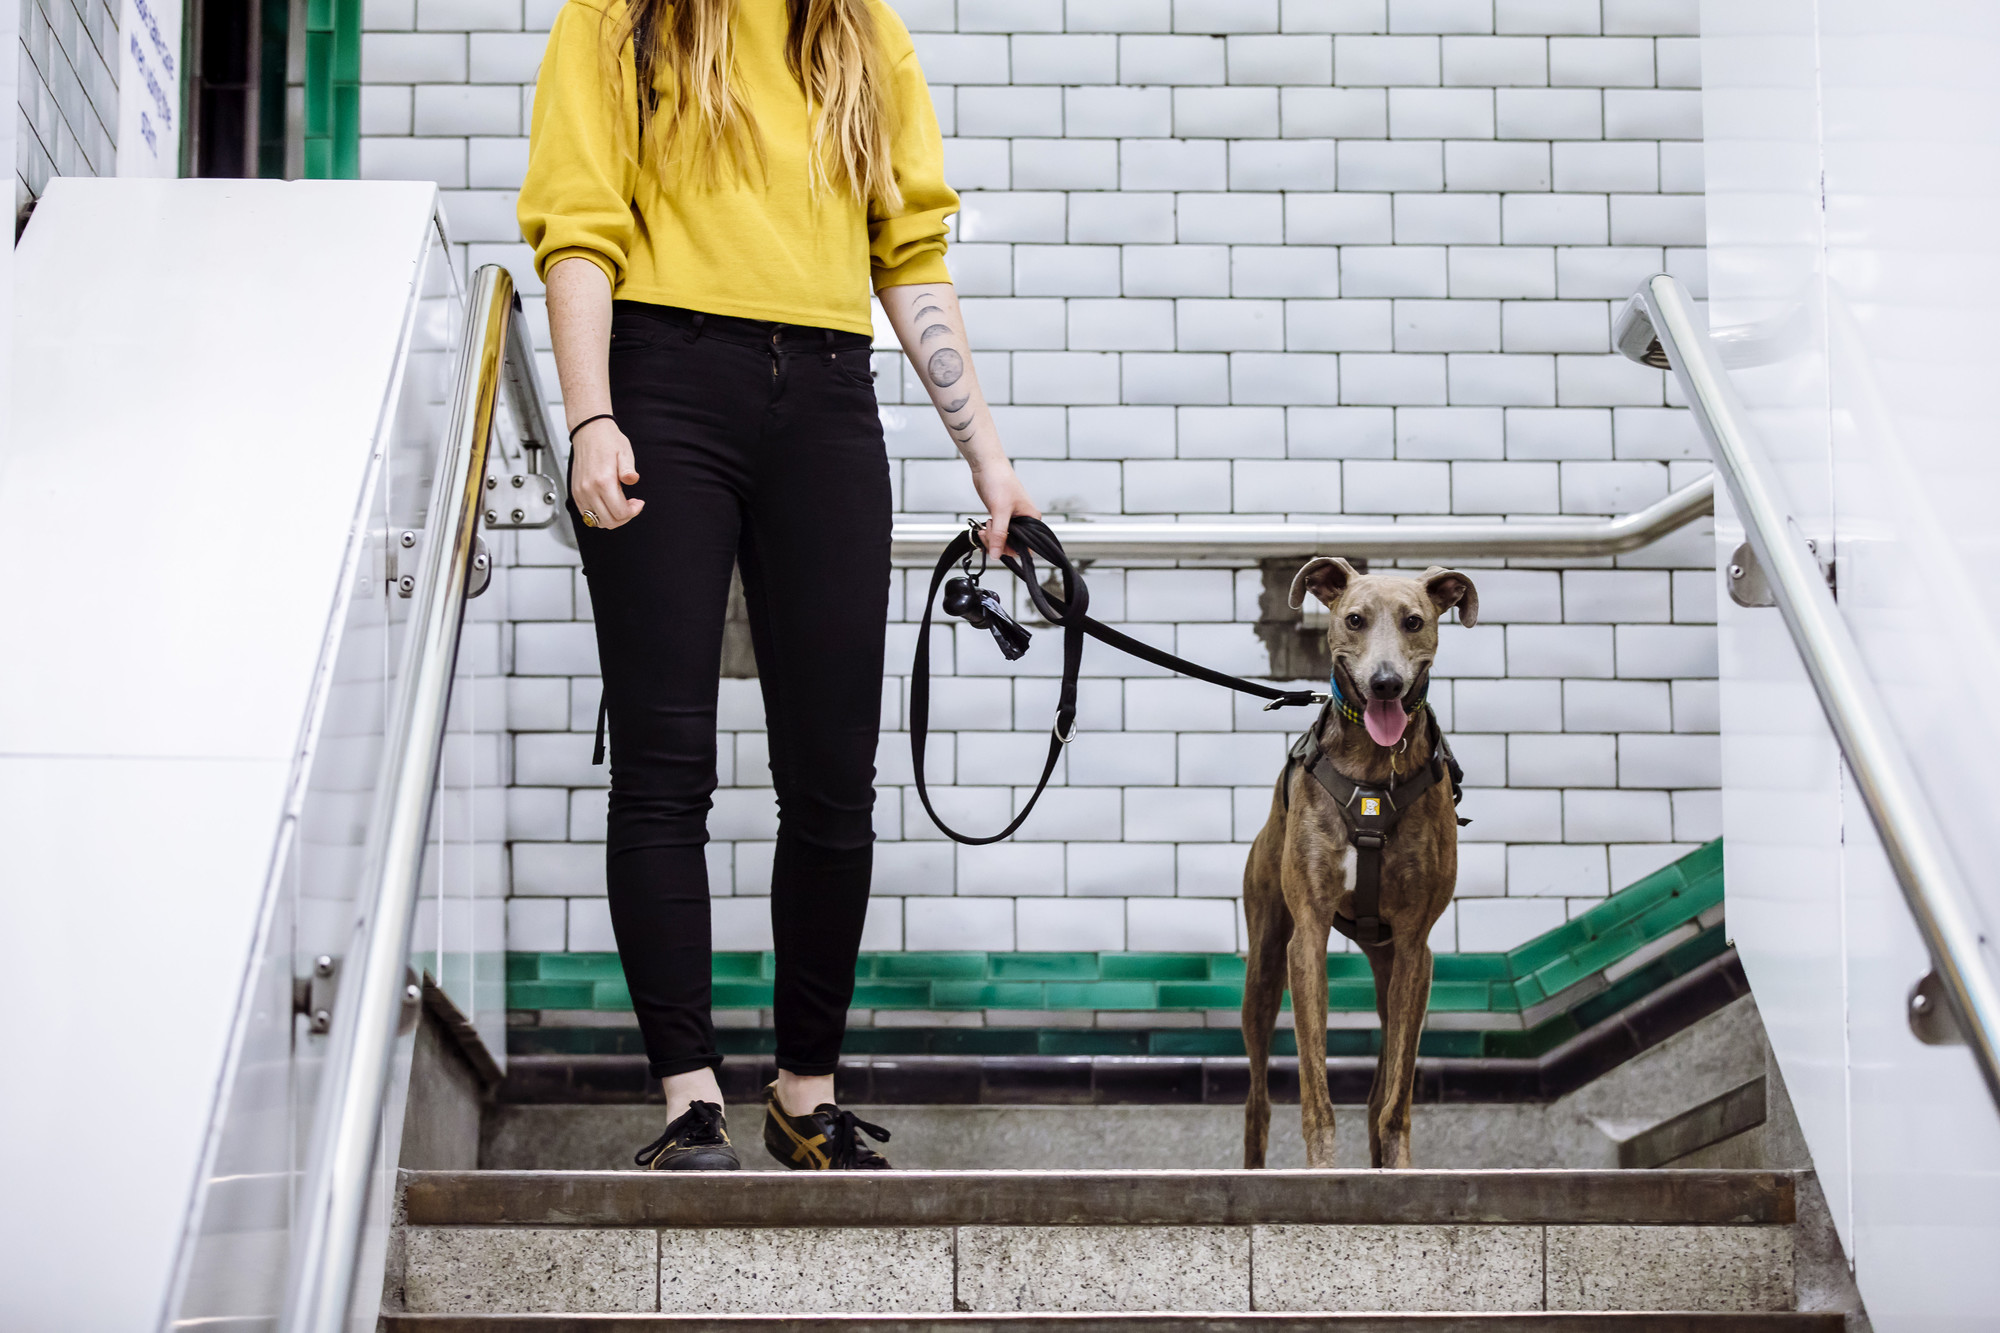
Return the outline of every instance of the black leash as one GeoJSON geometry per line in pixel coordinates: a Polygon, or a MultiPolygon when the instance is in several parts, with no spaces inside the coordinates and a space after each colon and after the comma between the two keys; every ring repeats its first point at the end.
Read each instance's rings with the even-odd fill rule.
{"type": "Polygon", "coordinates": [[[1005,615],[996,594],[980,586],[970,559],[976,549],[986,559],[977,538],[984,525],[974,521],[948,544],[934,570],[916,643],[910,690],[910,736],[916,787],[925,810],[938,829],[960,844],[983,845],[1007,839],[1023,824],[1042,795],[1065,746],[1074,738],[1077,689],[1085,637],[1093,638],[1147,662],[1187,676],[1267,700],[1267,708],[1316,704],[1323,697],[1314,691],[1284,690],[1238,678],[1181,658],[1126,635],[1088,616],[1088,589],[1052,531],[1038,519],[1017,516],[1010,525],[1009,541],[1019,554],[1003,554],[1002,563],[1022,582],[1040,615],[1063,631],[1063,670],[1048,753],[1036,789],[1013,820],[1001,832],[985,837],[966,836],[947,825],[931,805],[924,777],[930,679],[929,641],[934,603],[954,563],[964,568],[946,594],[946,610],[992,632],[1009,661],[1025,653],[1031,635],[1005,615]],[[1037,554],[1061,575],[1063,592],[1060,597],[1047,593],[1035,571],[1037,554]]]}

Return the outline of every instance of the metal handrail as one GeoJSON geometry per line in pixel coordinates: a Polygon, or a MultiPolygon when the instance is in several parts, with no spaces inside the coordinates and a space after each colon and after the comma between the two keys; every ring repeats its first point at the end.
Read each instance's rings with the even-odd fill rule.
{"type": "Polygon", "coordinates": [[[481,496],[514,299],[514,284],[506,269],[489,264],[474,275],[462,357],[428,513],[429,538],[424,545],[357,891],[358,912],[323,1061],[315,1118],[293,1229],[293,1257],[281,1327],[288,1333],[337,1333],[344,1328],[355,1278],[366,1205],[404,998],[406,965],[480,518],[481,496]]]}
{"type": "MultiPolygon", "coordinates": [[[[1521,522],[1415,523],[1177,523],[1102,521],[1054,521],[1049,524],[1071,558],[1101,561],[1177,559],[1217,559],[1248,562],[1264,559],[1329,553],[1360,558],[1389,559],[1424,556],[1451,559],[1491,557],[1578,559],[1607,557],[1640,549],[1713,512],[1713,477],[1705,475],[1640,510],[1610,519],[1570,521],[1542,519],[1521,522]]],[[[928,566],[965,525],[927,522],[894,525],[891,557],[899,564],[928,566]]]]}
{"type": "Polygon", "coordinates": [[[1644,362],[1655,344],[1674,372],[1714,455],[1749,543],[1871,817],[1910,912],[1929,951],[1948,1009],[1971,1050],[1996,1104],[2000,1104],[2000,992],[1977,907],[1884,706],[1810,542],[1784,502],[1776,472],[1683,285],[1664,273],[1648,279],[1620,314],[1616,341],[1627,356],[1644,362]]]}

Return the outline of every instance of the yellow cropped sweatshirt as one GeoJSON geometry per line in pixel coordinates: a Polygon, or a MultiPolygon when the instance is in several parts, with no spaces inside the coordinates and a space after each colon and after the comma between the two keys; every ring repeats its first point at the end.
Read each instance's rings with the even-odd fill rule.
{"type": "MultiPolygon", "coordinates": [[[[602,0],[568,0],[555,19],[540,70],[532,114],[529,164],[518,199],[518,219],[542,277],[560,260],[579,256],[601,267],[616,297],[754,319],[869,333],[871,288],[951,280],[943,262],[947,217],[958,211],[958,198],[943,180],[941,138],[926,83],[904,24],[884,0],[869,0],[887,58],[896,123],[890,161],[905,201],[894,215],[879,215],[840,186],[812,188],[807,174],[811,129],[805,95],[786,64],[788,0],[736,0],[735,36],[738,88],[762,132],[766,166],[735,174],[725,165],[713,185],[682,178],[662,182],[651,161],[642,164],[632,43],[619,51],[620,87],[611,87],[602,0]]],[[[672,72],[657,70],[660,114],[672,114],[672,72]]],[[[615,22],[623,5],[609,0],[615,22]]]]}

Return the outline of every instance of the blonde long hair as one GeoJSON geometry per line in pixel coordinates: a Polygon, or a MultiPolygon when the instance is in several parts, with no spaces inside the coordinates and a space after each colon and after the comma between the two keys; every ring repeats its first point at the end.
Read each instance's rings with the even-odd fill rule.
{"type": "MultiPolygon", "coordinates": [[[[745,173],[753,162],[764,167],[764,144],[754,116],[736,88],[733,21],[737,0],[630,0],[606,43],[613,54],[632,39],[639,82],[643,154],[650,153],[663,180],[682,174],[713,184],[725,169],[745,173]],[[672,104],[653,107],[652,72],[663,68],[671,72],[672,104]]],[[[808,170],[814,192],[847,192],[865,206],[891,212],[903,202],[890,162],[890,144],[895,128],[888,67],[870,0],[788,0],[787,64],[806,97],[812,128],[808,170]]]]}

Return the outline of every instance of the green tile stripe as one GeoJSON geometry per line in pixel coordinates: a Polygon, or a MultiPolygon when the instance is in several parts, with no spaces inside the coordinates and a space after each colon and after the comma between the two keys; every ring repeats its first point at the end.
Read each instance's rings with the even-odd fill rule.
{"type": "MultiPolygon", "coordinates": [[[[851,1055],[1238,1056],[1244,1054],[1240,1032],[1232,1028],[1086,1029],[988,1026],[982,1028],[850,1027],[842,1051],[851,1055]]],[[[1427,1029],[1420,1038],[1420,1054],[1429,1057],[1534,1058],[1720,953],[1727,945],[1724,930],[1718,925],[1699,932],[1612,984],[1527,1030],[1427,1029]]],[[[643,1055],[643,1047],[636,1027],[518,1027],[508,1030],[510,1055],[643,1055]]],[[[774,1054],[775,1034],[768,1029],[721,1029],[717,1033],[719,1051],[731,1057],[774,1054]]],[[[1328,1053],[1337,1056],[1370,1056],[1379,1052],[1380,1031],[1372,1027],[1329,1030],[1328,1053]]],[[[1293,1032],[1281,1029],[1274,1035],[1273,1054],[1296,1055],[1293,1032]]]]}
{"type": "Polygon", "coordinates": [[[359,174],[361,0],[307,0],[304,96],[304,173],[307,179],[356,179],[359,174]]]}
{"type": "MultiPolygon", "coordinates": [[[[858,962],[854,1007],[910,1011],[1053,1010],[1185,1011],[1240,1007],[1245,960],[1234,954],[1122,953],[913,953],[865,953],[858,962]]],[[[1541,1030],[1544,1009],[1575,1010],[1652,970],[1650,964],[1612,982],[1604,972],[1689,926],[1723,901],[1721,844],[1718,839],[1617,893],[1583,914],[1505,953],[1440,953],[1435,960],[1431,1013],[1508,1015],[1519,1036],[1524,1014],[1541,1030]]],[[[514,953],[507,956],[509,1009],[629,1011],[629,994],[615,953],[514,953]]],[[[770,952],[715,953],[713,1005],[722,1009],[770,1008],[775,958],[770,952]]],[[[1375,992],[1367,961],[1356,952],[1329,956],[1329,1008],[1336,1012],[1372,1012],[1375,992]]],[[[1667,954],[1689,946],[1683,938],[1667,954]]]]}

